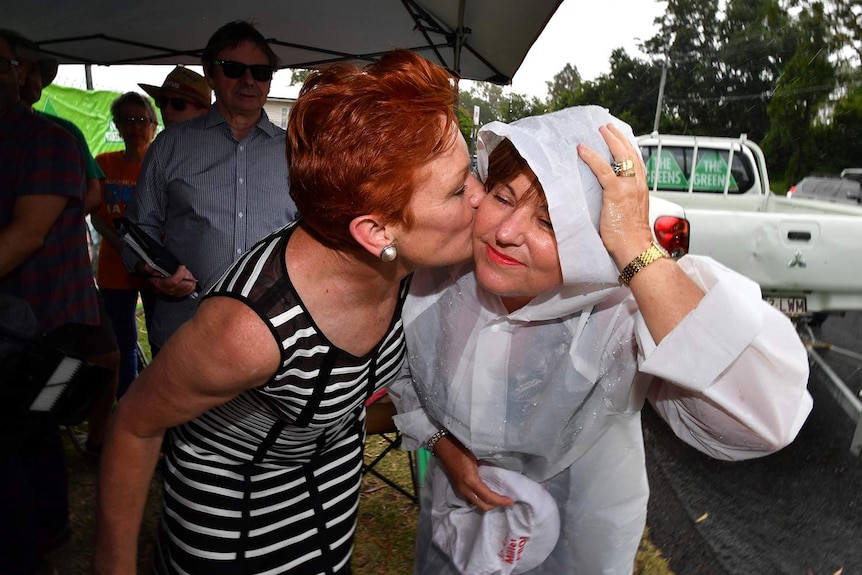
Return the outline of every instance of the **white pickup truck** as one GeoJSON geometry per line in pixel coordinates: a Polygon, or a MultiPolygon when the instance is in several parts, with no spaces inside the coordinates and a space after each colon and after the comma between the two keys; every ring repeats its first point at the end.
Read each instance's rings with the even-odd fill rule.
{"type": "Polygon", "coordinates": [[[745,138],[718,138],[651,134],[638,139],[646,166],[651,198],[668,199],[682,206],[691,227],[689,253],[708,255],[757,282],[765,299],[791,317],[804,320],[797,324],[811,360],[819,366],[829,382],[828,390],[856,425],[849,450],[857,456],[862,455],[862,400],[858,389],[851,389],[826,362],[833,355],[821,355],[821,351],[855,360],[862,366],[862,354],[818,341],[808,323],[811,315],[862,309],[862,207],[807,199],[790,199],[771,193],[764,155],[760,148],[745,138]]]}
{"type": "Polygon", "coordinates": [[[806,316],[816,312],[831,312],[862,309],[862,207],[802,199],[790,199],[771,193],[765,159],[760,148],[745,137],[733,138],[664,135],[654,134],[638,137],[646,168],[652,197],[667,199],[682,206],[691,225],[689,253],[707,255],[758,282],[767,300],[790,316],[806,316]]]}

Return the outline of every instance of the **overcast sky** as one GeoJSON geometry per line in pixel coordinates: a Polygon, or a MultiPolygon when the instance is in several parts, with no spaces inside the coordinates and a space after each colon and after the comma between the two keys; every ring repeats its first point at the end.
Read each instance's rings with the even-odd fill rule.
{"type": "MultiPolygon", "coordinates": [[[[637,51],[636,44],[653,36],[657,30],[652,21],[665,10],[666,2],[651,0],[605,0],[599,3],[580,0],[568,0],[563,2],[528,54],[515,76],[511,88],[515,92],[544,99],[547,91],[545,82],[550,80],[569,63],[575,66],[583,79],[592,80],[601,74],[609,71],[608,59],[613,49],[621,47],[632,56],[643,56],[637,51]]],[[[94,66],[92,70],[95,89],[119,91],[140,91],[138,83],[160,85],[172,66],[94,66]]],[[[62,66],[55,83],[84,89],[86,87],[83,66],[62,66]]],[[[276,97],[295,97],[299,87],[289,87],[290,70],[280,70],[274,77],[270,95],[276,97]]],[[[200,67],[190,67],[200,72],[200,67]]]]}
{"type": "Polygon", "coordinates": [[[563,2],[530,51],[513,79],[512,90],[517,93],[524,93],[544,99],[547,92],[545,81],[549,81],[569,63],[575,66],[583,79],[592,80],[604,73],[609,72],[609,56],[614,49],[621,47],[632,56],[644,56],[636,49],[636,44],[653,36],[659,30],[652,22],[665,11],[666,3],[653,0],[605,0],[601,2],[570,1],[563,2]]]}

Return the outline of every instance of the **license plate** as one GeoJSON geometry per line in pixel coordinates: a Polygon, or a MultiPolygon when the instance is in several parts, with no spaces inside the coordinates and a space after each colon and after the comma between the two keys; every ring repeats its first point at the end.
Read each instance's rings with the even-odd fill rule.
{"type": "Polygon", "coordinates": [[[795,316],[807,313],[807,302],[805,297],[776,297],[770,296],[764,298],[768,303],[780,311],[789,316],[795,316]]]}

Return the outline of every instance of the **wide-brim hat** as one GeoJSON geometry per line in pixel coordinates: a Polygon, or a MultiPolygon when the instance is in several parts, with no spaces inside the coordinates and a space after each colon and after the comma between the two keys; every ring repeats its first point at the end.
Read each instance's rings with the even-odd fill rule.
{"type": "Polygon", "coordinates": [[[210,106],[212,102],[212,90],[204,77],[190,69],[178,65],[168,74],[161,87],[147,84],[138,84],[145,92],[156,100],[174,95],[185,97],[206,107],[210,106]]]}
{"type": "Polygon", "coordinates": [[[447,476],[440,466],[433,468],[432,542],[445,553],[461,574],[515,575],[529,571],[542,564],[556,546],[560,531],[559,511],[555,501],[542,485],[517,472],[487,465],[480,465],[478,471],[480,478],[495,492],[509,496],[515,503],[510,507],[498,507],[484,513],[454,493],[447,476]]]}
{"type": "Polygon", "coordinates": [[[40,49],[38,45],[14,31],[6,29],[1,29],[0,34],[10,45],[17,58],[21,60],[36,62],[38,65],[43,87],[50,85],[56,77],[58,70],[59,62],[54,56],[47,53],[40,49]]]}

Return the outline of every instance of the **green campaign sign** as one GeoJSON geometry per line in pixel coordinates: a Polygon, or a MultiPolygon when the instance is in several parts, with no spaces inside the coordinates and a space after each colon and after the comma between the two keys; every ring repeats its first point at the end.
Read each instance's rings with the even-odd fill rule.
{"type": "MultiPolygon", "coordinates": [[[[695,169],[694,180],[694,190],[700,191],[723,192],[725,187],[725,182],[728,175],[728,165],[726,159],[726,153],[715,150],[706,150],[699,154],[698,162],[695,169]]],[[[738,190],[738,186],[731,173],[728,190],[738,190]]]]}
{"type": "Polygon", "coordinates": [[[124,150],[124,144],[112,120],[110,108],[114,100],[122,94],[118,92],[81,90],[52,84],[44,88],[41,99],[32,106],[35,110],[63,118],[74,123],[83,133],[93,156],[106,152],[124,150]]]}
{"type": "MultiPolygon", "coordinates": [[[[698,152],[698,159],[693,176],[693,190],[701,192],[723,192],[728,175],[727,152],[716,150],[704,150],[698,152]]],[[[677,161],[673,153],[667,150],[662,150],[660,158],[654,153],[646,163],[648,187],[653,188],[656,177],[658,177],[658,189],[687,191],[689,187],[689,180],[677,161]]],[[[738,185],[731,173],[728,190],[733,191],[738,189],[738,185]]]]}
{"type": "Polygon", "coordinates": [[[656,176],[658,176],[658,188],[662,189],[677,190],[688,190],[689,182],[672,153],[666,150],[662,150],[659,162],[658,157],[655,153],[649,158],[646,164],[647,178],[648,187],[652,189],[654,185],[656,176]]]}

